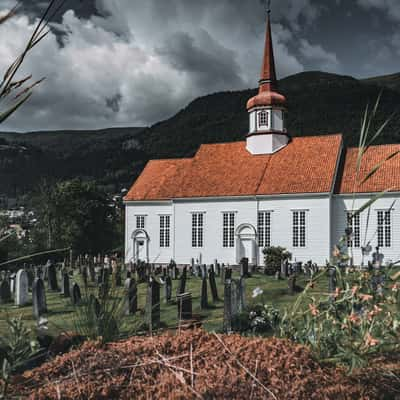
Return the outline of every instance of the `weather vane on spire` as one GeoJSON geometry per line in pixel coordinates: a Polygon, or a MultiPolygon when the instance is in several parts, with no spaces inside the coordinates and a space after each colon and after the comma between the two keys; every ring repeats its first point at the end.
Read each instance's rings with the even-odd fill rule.
{"type": "Polygon", "coordinates": [[[271,12],[271,0],[266,0],[267,9],[267,13],[270,14],[271,12]]]}

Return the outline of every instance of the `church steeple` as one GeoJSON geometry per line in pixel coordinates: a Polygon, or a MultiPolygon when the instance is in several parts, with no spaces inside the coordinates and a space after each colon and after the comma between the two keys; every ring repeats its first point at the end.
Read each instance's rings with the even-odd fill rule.
{"type": "Polygon", "coordinates": [[[271,154],[286,146],[289,141],[289,137],[286,131],[284,118],[286,109],[286,98],[278,92],[272,37],[271,21],[270,16],[270,9],[268,9],[266,33],[263,59],[258,94],[252,98],[247,103],[247,109],[249,113],[250,125],[249,133],[247,136],[247,148],[250,153],[255,154],[271,154]]]}

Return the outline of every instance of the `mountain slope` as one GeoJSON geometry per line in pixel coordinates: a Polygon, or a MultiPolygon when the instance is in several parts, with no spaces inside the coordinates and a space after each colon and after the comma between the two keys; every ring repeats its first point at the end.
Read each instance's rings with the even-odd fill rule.
{"type": "MultiPolygon", "coordinates": [[[[112,192],[131,185],[149,159],[193,156],[200,144],[243,140],[248,130],[248,115],[245,107],[247,100],[255,94],[256,90],[248,90],[217,93],[196,99],[170,119],[158,123],[148,128],[116,128],[97,131],[71,131],[19,133],[0,133],[0,145],[3,139],[3,150],[0,146],[0,194],[23,194],[36,187],[40,179],[65,179],[77,176],[95,180],[107,190],[112,192]],[[8,144],[14,145],[12,151],[8,144]]],[[[347,146],[357,145],[361,119],[367,104],[373,106],[380,92],[384,89],[375,125],[380,124],[394,112],[400,112],[400,91],[395,90],[387,83],[395,78],[381,77],[364,80],[320,72],[305,72],[288,77],[280,81],[280,91],[288,98],[288,132],[293,136],[318,135],[342,132],[347,146]]],[[[391,143],[399,141],[400,119],[397,114],[377,143],[391,143]]]]}

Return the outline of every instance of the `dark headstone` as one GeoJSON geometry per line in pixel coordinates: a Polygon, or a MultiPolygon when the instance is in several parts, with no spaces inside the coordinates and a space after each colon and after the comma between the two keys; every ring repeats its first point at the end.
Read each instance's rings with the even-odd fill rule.
{"type": "Polygon", "coordinates": [[[132,278],[128,278],[125,282],[125,287],[127,298],[127,309],[126,313],[129,314],[135,314],[137,311],[137,286],[135,280],[132,278]]]}
{"type": "Polygon", "coordinates": [[[179,295],[185,293],[186,281],[186,270],[181,276],[179,280],[179,282],[177,290],[177,295],[179,295]]]}
{"type": "Polygon", "coordinates": [[[239,312],[243,312],[245,310],[246,306],[246,294],[245,285],[246,285],[244,277],[241,277],[239,280],[237,288],[238,292],[238,310],[239,312]]]}
{"type": "Polygon", "coordinates": [[[80,288],[78,284],[76,283],[74,283],[72,287],[72,292],[71,301],[73,305],[79,305],[82,299],[80,288]]]}
{"type": "Polygon", "coordinates": [[[47,310],[45,288],[43,281],[41,278],[36,278],[33,283],[32,287],[32,291],[33,313],[37,320],[38,319],[45,313],[47,312],[47,310]]]}
{"type": "Polygon", "coordinates": [[[332,267],[328,268],[328,289],[329,293],[331,293],[335,292],[337,283],[336,274],[336,269],[332,267]]]}
{"type": "Polygon", "coordinates": [[[246,278],[250,276],[248,266],[249,268],[249,262],[248,258],[245,257],[241,259],[240,264],[240,276],[246,278]]]}
{"type": "Polygon", "coordinates": [[[83,266],[82,269],[82,273],[81,271],[82,277],[82,278],[84,285],[85,289],[89,288],[88,287],[88,268],[87,266],[83,266]]]}
{"type": "Polygon", "coordinates": [[[57,279],[57,274],[56,267],[54,264],[50,263],[47,267],[48,282],[48,286],[49,290],[54,291],[58,291],[59,289],[57,279]]]}
{"type": "Polygon", "coordinates": [[[208,304],[207,285],[207,279],[205,276],[202,280],[201,289],[201,299],[200,303],[201,309],[206,309],[208,308],[208,304]]]}
{"type": "Polygon", "coordinates": [[[219,300],[218,295],[217,287],[215,278],[215,274],[213,269],[210,269],[209,274],[209,280],[211,292],[213,300],[213,302],[217,302],[219,300]]]}
{"type": "Polygon", "coordinates": [[[65,297],[70,297],[70,278],[68,273],[66,272],[64,272],[62,276],[61,294],[65,297]]]}
{"type": "Polygon", "coordinates": [[[168,303],[171,301],[172,295],[172,281],[170,276],[168,274],[165,279],[164,290],[165,298],[165,302],[168,303]]]}
{"type": "Polygon", "coordinates": [[[8,280],[4,279],[0,284],[0,304],[4,304],[8,303],[12,301],[12,297],[10,287],[8,280]]]}
{"type": "Polygon", "coordinates": [[[183,320],[188,320],[192,319],[192,297],[191,293],[182,293],[177,296],[178,312],[178,319],[183,320]]]}
{"type": "Polygon", "coordinates": [[[96,282],[96,273],[94,264],[90,264],[89,267],[89,273],[91,282],[94,283],[96,282]]]}
{"type": "Polygon", "coordinates": [[[159,326],[160,322],[160,286],[158,282],[152,277],[150,277],[147,291],[146,312],[146,322],[151,329],[159,326]]]}
{"type": "Polygon", "coordinates": [[[232,316],[232,284],[230,279],[226,280],[225,279],[224,290],[224,306],[223,327],[223,332],[228,333],[232,332],[233,317],[232,316]]]}

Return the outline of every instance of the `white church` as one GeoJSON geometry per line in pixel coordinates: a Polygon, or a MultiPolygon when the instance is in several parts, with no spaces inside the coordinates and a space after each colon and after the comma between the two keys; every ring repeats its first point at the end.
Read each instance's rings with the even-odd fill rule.
{"type": "Polygon", "coordinates": [[[331,258],[332,250],[349,226],[353,231],[346,241],[356,266],[371,257],[367,254],[362,258],[362,247],[379,248],[386,261],[400,261],[400,157],[395,157],[385,163],[371,179],[360,185],[362,178],[377,164],[395,151],[400,149],[400,145],[371,146],[363,157],[360,176],[356,177],[357,148],[344,148],[341,134],[301,137],[292,137],[286,129],[286,98],[278,92],[272,41],[270,19],[268,15],[264,55],[258,94],[248,101],[249,131],[243,141],[214,144],[202,144],[193,158],[150,160],[124,199],[126,208],[125,239],[125,259],[127,263],[141,260],[152,263],[163,264],[173,260],[178,264],[190,264],[192,259],[204,264],[212,264],[216,258],[220,263],[235,265],[245,256],[251,264],[263,265],[263,248],[271,246],[282,246],[289,250],[297,261],[312,261],[322,265],[331,258]],[[351,219],[350,214],[384,189],[388,192],[360,214],[351,219]]]}

